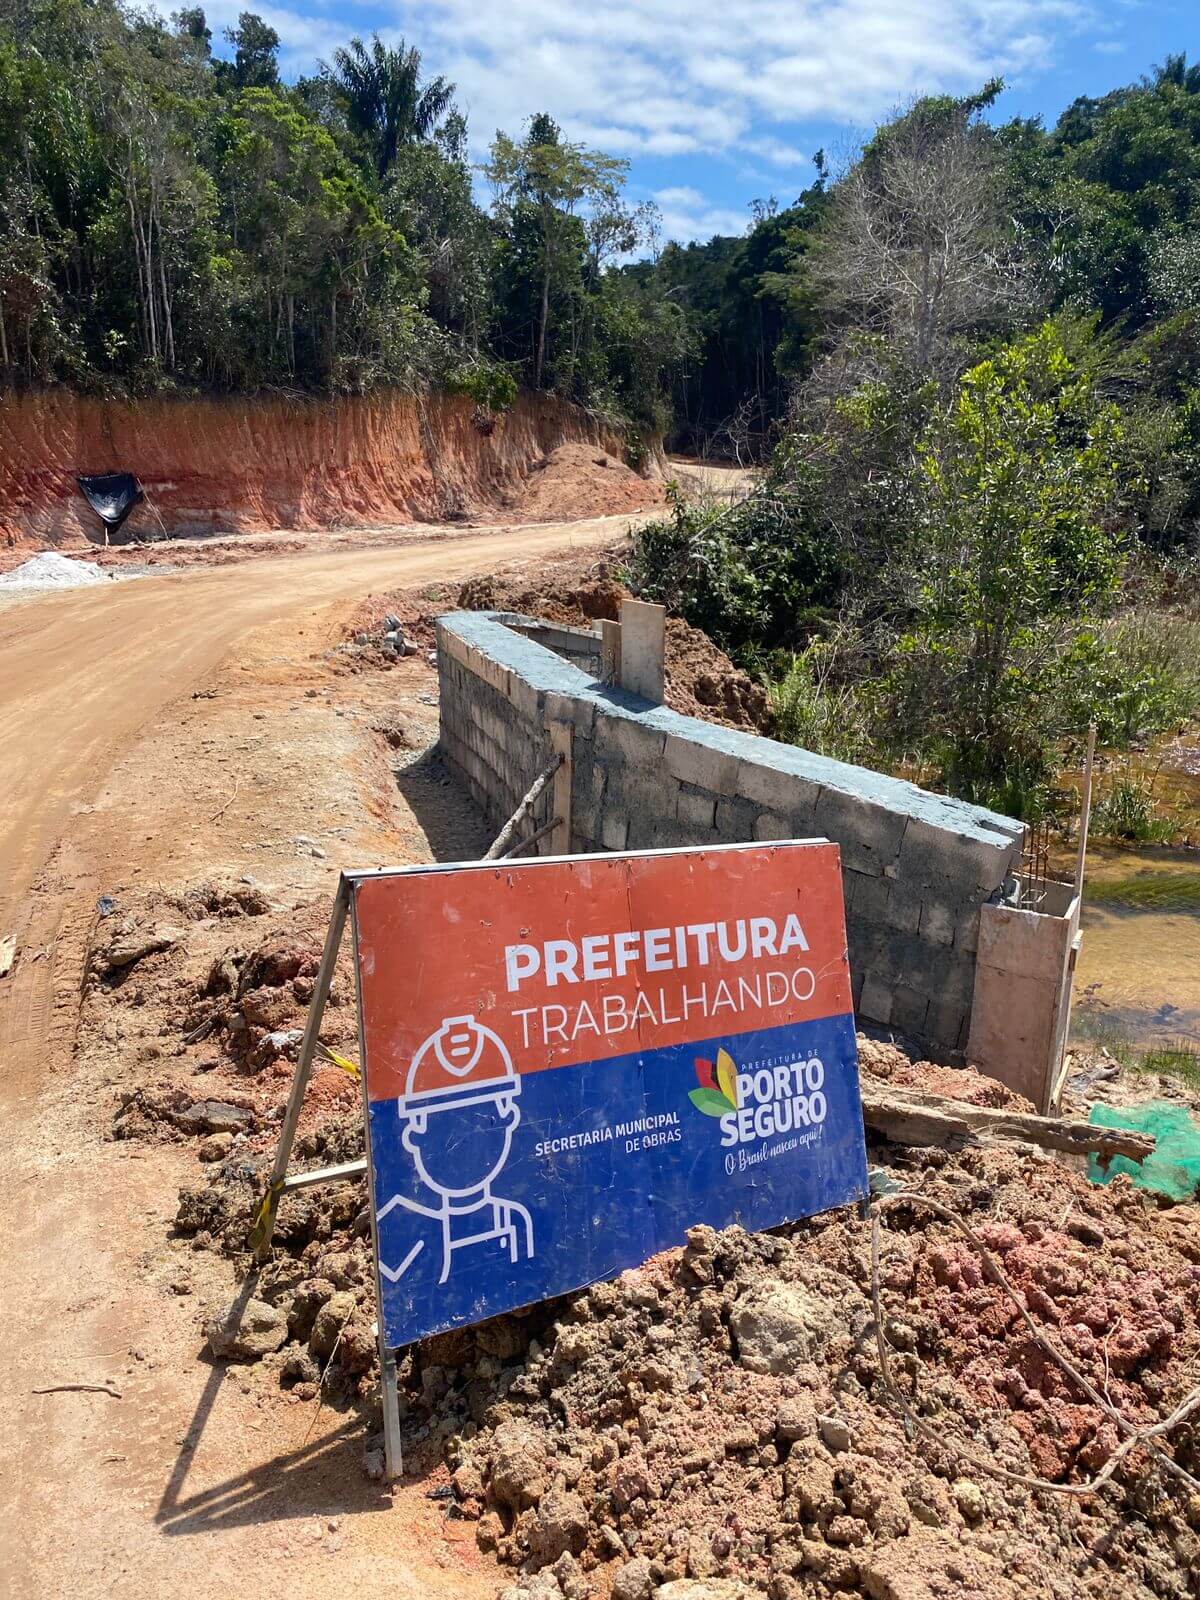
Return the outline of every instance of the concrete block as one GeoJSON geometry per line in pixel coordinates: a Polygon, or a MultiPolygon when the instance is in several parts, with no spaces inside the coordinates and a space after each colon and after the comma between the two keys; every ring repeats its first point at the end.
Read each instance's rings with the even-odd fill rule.
{"type": "Polygon", "coordinates": [[[964,1047],[969,1013],[962,1005],[936,997],[930,1001],[923,1030],[936,1052],[954,1052],[964,1047]]]}
{"type": "Polygon", "coordinates": [[[739,793],[739,780],[743,764],[736,755],[705,744],[669,733],[666,737],[664,757],[667,769],[679,780],[719,795],[733,795],[739,793]]]}
{"type": "Polygon", "coordinates": [[[508,698],[513,707],[527,722],[539,725],[544,721],[544,693],[516,672],[508,674],[508,698]]]}
{"type": "Polygon", "coordinates": [[[756,820],[754,826],[754,839],[762,841],[789,839],[794,837],[791,824],[787,818],[773,813],[768,812],[760,815],[756,820]]]}
{"type": "Polygon", "coordinates": [[[915,989],[900,985],[893,993],[890,1020],[891,1025],[904,1033],[918,1035],[926,1031],[926,1019],[929,1008],[929,999],[927,995],[915,989]]]}
{"type": "Polygon", "coordinates": [[[626,716],[600,716],[595,725],[594,735],[599,752],[616,755],[625,763],[649,769],[661,763],[667,736],[664,732],[626,716]]]}
{"type": "Polygon", "coordinates": [[[904,815],[887,807],[826,786],[821,791],[815,807],[814,823],[820,832],[843,846],[845,863],[854,870],[881,872],[886,864],[896,858],[905,835],[906,819],[904,815]]]}
{"type": "Polygon", "coordinates": [[[744,842],[754,839],[754,829],[758,814],[758,808],[750,802],[735,797],[722,797],[717,801],[715,825],[719,837],[726,842],[744,842]]]}
{"type": "Polygon", "coordinates": [[[935,900],[926,900],[922,903],[919,927],[921,937],[938,944],[953,945],[958,919],[969,914],[960,909],[935,900]]]}
{"type": "Polygon", "coordinates": [[[856,872],[851,869],[844,876],[853,881],[853,911],[855,916],[869,922],[886,925],[891,888],[887,880],[881,877],[856,872]]]}
{"type": "Polygon", "coordinates": [[[595,707],[592,701],[547,690],[544,707],[547,720],[566,722],[574,727],[577,735],[591,733],[595,720],[595,707]]]}
{"type": "Polygon", "coordinates": [[[900,854],[901,876],[908,881],[925,885],[943,881],[983,892],[983,899],[1002,885],[1019,848],[1016,842],[995,835],[984,838],[972,837],[913,818],[908,821],[900,854]]]}
{"type": "Polygon", "coordinates": [[[919,928],[923,902],[920,892],[897,880],[893,880],[885,874],[878,881],[888,885],[889,891],[885,921],[887,926],[893,930],[914,933],[919,928]]]}
{"type": "Polygon", "coordinates": [[[868,971],[863,976],[858,1010],[860,1015],[866,1019],[882,1025],[890,1024],[892,1017],[892,988],[872,972],[868,971]]]}
{"type": "Polygon", "coordinates": [[[608,808],[601,818],[600,841],[604,850],[621,851],[627,847],[628,831],[628,821],[626,817],[608,808]]]}
{"type": "MultiPolygon", "coordinates": [[[[681,788],[678,793],[675,808],[675,816],[684,831],[710,835],[715,827],[717,802],[714,796],[701,790],[681,788]]],[[[700,842],[710,842],[706,839],[700,842]]]]}
{"type": "Polygon", "coordinates": [[[978,951],[981,911],[980,907],[972,907],[960,916],[957,923],[954,942],[956,950],[972,955],[978,951]]]}
{"type": "Polygon", "coordinates": [[[745,799],[793,819],[802,818],[808,819],[806,826],[811,826],[821,791],[820,786],[782,768],[776,768],[766,762],[753,762],[742,760],[737,792],[745,799]]]}

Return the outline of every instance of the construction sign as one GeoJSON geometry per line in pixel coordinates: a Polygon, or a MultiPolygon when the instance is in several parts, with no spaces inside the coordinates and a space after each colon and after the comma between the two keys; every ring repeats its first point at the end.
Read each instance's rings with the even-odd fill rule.
{"type": "Polygon", "coordinates": [[[867,1180],[838,850],[829,843],[780,843],[357,874],[353,883],[370,1163],[384,1339],[389,1348],[587,1285],[678,1244],[691,1224],[762,1229],[866,1196],[867,1180]]]}

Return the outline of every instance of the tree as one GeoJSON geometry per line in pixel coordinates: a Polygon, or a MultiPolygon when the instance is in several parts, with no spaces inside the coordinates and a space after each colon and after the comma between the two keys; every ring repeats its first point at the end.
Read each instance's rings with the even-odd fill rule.
{"type": "Polygon", "coordinates": [[[177,33],[180,37],[190,41],[199,54],[206,59],[210,56],[212,32],[208,26],[205,12],[201,6],[196,5],[184,8],[172,14],[172,19],[177,33]]]}
{"type": "Polygon", "coordinates": [[[980,111],[992,103],[1002,86],[997,82],[963,101],[940,98],[917,101],[903,116],[882,128],[835,187],[810,262],[812,281],[823,306],[835,322],[885,337],[917,373],[953,379],[962,365],[962,340],[1008,324],[1021,301],[1019,261],[998,205],[1000,172],[992,131],[978,120],[980,111]]]}
{"type": "Polygon", "coordinates": [[[241,12],[236,29],[225,29],[225,39],[236,49],[232,72],[232,82],[235,89],[240,90],[251,88],[275,88],[279,83],[277,56],[280,44],[279,34],[256,13],[241,12]]]}
{"type": "Polygon", "coordinates": [[[913,623],[900,639],[894,683],[899,721],[915,732],[926,749],[940,747],[947,785],[963,797],[1020,809],[1022,795],[1048,775],[1047,741],[1066,730],[1056,716],[1073,647],[1089,619],[1103,615],[1114,600],[1122,566],[1123,541],[1106,520],[1112,507],[1121,430],[1116,407],[1098,399],[1089,375],[1072,362],[1058,328],[1048,323],[965,372],[948,406],[932,423],[918,449],[919,527],[905,589],[913,623]]]}
{"type": "Polygon", "coordinates": [[[566,140],[552,118],[542,112],[531,119],[526,136],[520,143],[498,132],[485,171],[495,193],[494,212],[515,237],[526,235],[526,250],[538,284],[533,321],[532,383],[541,389],[546,369],[552,291],[557,285],[569,301],[577,290],[584,264],[586,234],[578,214],[582,205],[596,212],[618,205],[629,163],[566,140]]]}
{"type": "Polygon", "coordinates": [[[349,125],[374,151],[377,176],[382,180],[396,160],[401,146],[431,140],[438,124],[453,106],[454,87],[442,75],[420,85],[421,53],[401,42],[396,48],[386,47],[375,33],[368,48],[358,36],[352,39],[348,48],[336,49],[332,68],[326,68],[345,98],[349,125]]]}

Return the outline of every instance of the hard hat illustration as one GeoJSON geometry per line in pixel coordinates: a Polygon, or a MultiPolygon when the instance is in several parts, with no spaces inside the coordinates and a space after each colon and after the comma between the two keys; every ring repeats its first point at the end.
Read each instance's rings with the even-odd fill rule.
{"type": "Polygon", "coordinates": [[[400,1106],[401,1114],[433,1112],[520,1093],[520,1081],[504,1043],[494,1031],[478,1023],[472,1015],[444,1019],[439,1029],[425,1040],[414,1055],[407,1075],[405,1093],[400,1106]]]}

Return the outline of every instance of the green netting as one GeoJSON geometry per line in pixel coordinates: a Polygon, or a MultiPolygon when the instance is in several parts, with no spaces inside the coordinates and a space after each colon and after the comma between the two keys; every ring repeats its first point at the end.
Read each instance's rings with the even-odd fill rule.
{"type": "Polygon", "coordinates": [[[1094,1125],[1125,1129],[1152,1134],[1157,1141],[1154,1153],[1141,1163],[1119,1156],[1112,1158],[1105,1172],[1096,1156],[1089,1157],[1089,1176],[1093,1182],[1106,1183],[1117,1173],[1129,1174],[1137,1186],[1154,1191],[1176,1201],[1189,1201],[1195,1197],[1200,1181],[1200,1125],[1187,1109],[1171,1102],[1155,1101],[1127,1108],[1092,1104],[1089,1121],[1094,1125]]]}

